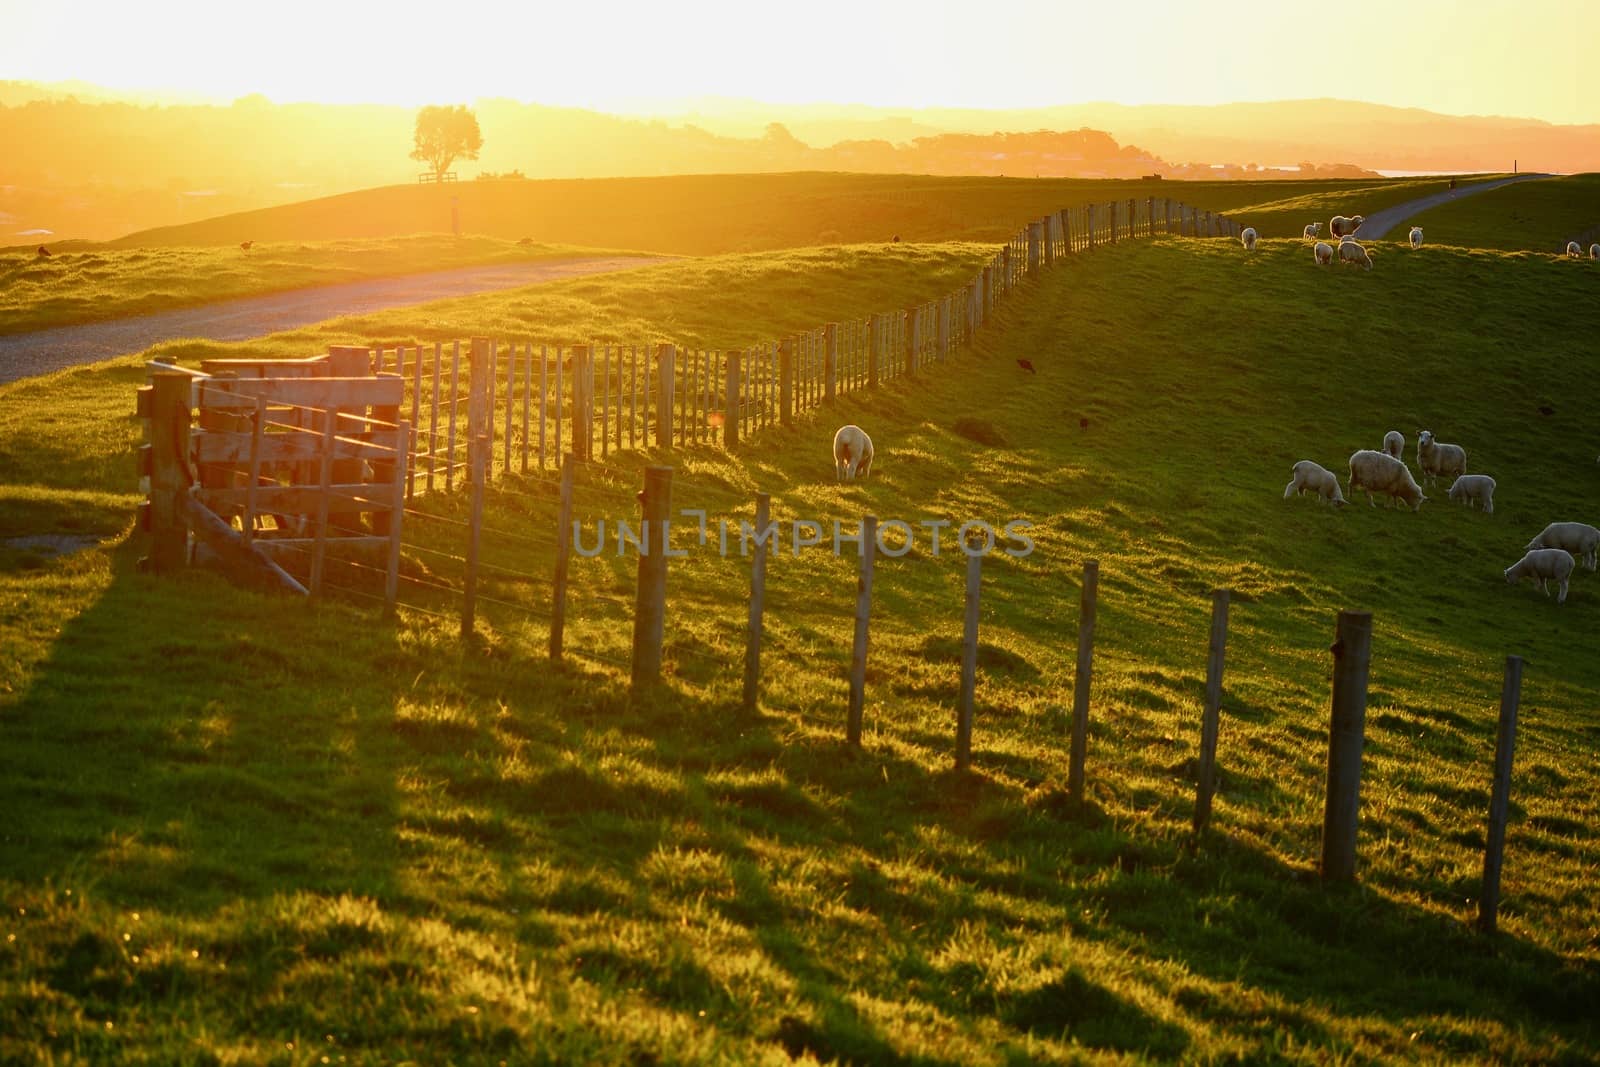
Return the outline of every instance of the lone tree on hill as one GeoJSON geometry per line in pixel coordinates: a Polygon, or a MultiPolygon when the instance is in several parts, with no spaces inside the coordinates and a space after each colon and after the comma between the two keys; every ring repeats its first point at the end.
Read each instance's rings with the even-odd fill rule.
{"type": "Polygon", "coordinates": [[[483,140],[475,114],[463,105],[450,106],[425,106],[418,112],[415,124],[414,141],[415,147],[409,158],[426,163],[432,168],[435,180],[440,180],[457,158],[477,160],[483,140]]]}

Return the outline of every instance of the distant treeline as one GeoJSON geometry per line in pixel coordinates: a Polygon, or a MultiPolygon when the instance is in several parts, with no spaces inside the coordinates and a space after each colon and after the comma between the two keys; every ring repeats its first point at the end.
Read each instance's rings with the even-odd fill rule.
{"type": "MultiPolygon", "coordinates": [[[[418,167],[409,159],[414,109],[372,105],[275,104],[257,95],[223,106],[197,105],[157,106],[66,98],[0,105],[0,142],[8,147],[0,169],[0,242],[36,227],[60,236],[107,238],[140,229],[374,186],[414,181],[418,167]]],[[[1173,164],[1095,129],[925,136],[904,143],[857,138],[819,147],[806,144],[775,122],[759,137],[724,136],[699,127],[491,99],[475,106],[485,142],[479,161],[456,167],[466,179],[481,173],[547,178],[809,170],[1033,177],[1251,177],[1248,165],[1173,164]]],[[[1316,177],[1370,175],[1354,167],[1316,169],[1316,177]]],[[[0,99],[18,99],[18,91],[6,91],[0,99]]]]}

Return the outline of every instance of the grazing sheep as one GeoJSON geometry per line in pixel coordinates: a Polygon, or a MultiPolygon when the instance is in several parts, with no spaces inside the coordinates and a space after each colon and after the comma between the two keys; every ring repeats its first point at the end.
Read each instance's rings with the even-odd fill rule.
{"type": "Polygon", "coordinates": [[[1311,460],[1302,460],[1293,465],[1292,472],[1293,478],[1284,491],[1284,499],[1310,491],[1317,493],[1320,501],[1340,506],[1347,504],[1336,477],[1332,472],[1311,460]]]}
{"type": "Polygon", "coordinates": [[[1409,236],[1409,242],[1412,249],[1420,248],[1423,243],[1423,231],[1421,227],[1414,226],[1410,229],[1409,236]]]}
{"type": "Polygon", "coordinates": [[[1258,238],[1257,231],[1252,227],[1247,227],[1240,233],[1240,239],[1244,247],[1248,251],[1253,251],[1258,238]]]}
{"type": "Polygon", "coordinates": [[[1543,548],[1529,550],[1523,558],[1504,571],[1507,582],[1514,585],[1523,577],[1531,577],[1541,592],[1548,596],[1547,580],[1558,581],[1557,603],[1564,603],[1568,590],[1569,579],[1574,566],[1573,555],[1562,549],[1543,548]]]}
{"type": "Polygon", "coordinates": [[[1566,246],[1566,255],[1572,258],[1582,258],[1582,249],[1576,241],[1569,241],[1566,246]]]}
{"type": "Polygon", "coordinates": [[[1349,462],[1350,473],[1348,490],[1351,500],[1359,487],[1366,490],[1370,506],[1376,506],[1372,495],[1374,490],[1410,505],[1413,511],[1419,510],[1421,503],[1428,499],[1411,475],[1404,462],[1383,452],[1372,450],[1359,450],[1351,455],[1349,462]]]}
{"type": "Polygon", "coordinates": [[[1320,235],[1321,225],[1320,221],[1305,225],[1303,233],[1304,238],[1312,240],[1316,240],[1320,235]]]}
{"type": "Polygon", "coordinates": [[[1327,243],[1318,241],[1314,246],[1314,254],[1315,260],[1318,265],[1327,265],[1332,262],[1334,255],[1334,250],[1333,246],[1327,243]]]}
{"type": "Polygon", "coordinates": [[[1459,445],[1438,443],[1430,430],[1418,430],[1417,454],[1418,466],[1426,481],[1430,483],[1437,477],[1455,477],[1466,473],[1466,454],[1464,448],[1459,445]]]}
{"type": "Polygon", "coordinates": [[[1486,515],[1494,512],[1493,499],[1496,483],[1494,479],[1486,475],[1461,475],[1455,479],[1448,492],[1448,498],[1453,501],[1467,501],[1470,506],[1480,506],[1486,515]]]}
{"type": "Polygon", "coordinates": [[[1337,215],[1330,220],[1330,235],[1337,237],[1353,234],[1364,220],[1364,216],[1356,216],[1348,217],[1337,215]]]}
{"type": "Polygon", "coordinates": [[[1589,249],[1589,257],[1593,260],[1600,260],[1600,243],[1593,243],[1589,249]]]}
{"type": "Polygon", "coordinates": [[[1600,531],[1590,525],[1577,522],[1552,522],[1528,544],[1527,549],[1562,549],[1581,559],[1587,569],[1595,570],[1597,549],[1600,545],[1600,531]]]}
{"type": "Polygon", "coordinates": [[[1371,271],[1373,267],[1371,255],[1363,246],[1353,240],[1347,240],[1340,243],[1338,252],[1341,262],[1348,262],[1363,265],[1367,271],[1371,271]]]}
{"type": "Polygon", "coordinates": [[[1382,451],[1394,457],[1403,461],[1404,443],[1404,437],[1399,431],[1391,430],[1384,435],[1382,451]]]}
{"type": "Polygon", "coordinates": [[[836,472],[838,480],[852,480],[858,477],[866,478],[873,460],[874,451],[871,439],[861,428],[852,423],[841,428],[836,432],[833,443],[833,453],[836,464],[836,472]]]}

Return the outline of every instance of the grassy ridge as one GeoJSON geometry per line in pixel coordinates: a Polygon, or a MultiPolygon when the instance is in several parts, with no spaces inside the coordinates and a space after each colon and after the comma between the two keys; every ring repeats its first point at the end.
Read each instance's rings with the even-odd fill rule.
{"type": "Polygon", "coordinates": [[[251,250],[174,247],[124,250],[104,248],[59,251],[49,258],[38,257],[33,249],[0,255],[0,335],[123,317],[294,289],[468,266],[564,259],[597,251],[551,246],[521,246],[508,241],[478,237],[413,236],[377,239],[303,243],[256,244],[251,250]]]}
{"type": "MultiPolygon", "coordinates": [[[[1448,190],[1449,179],[1423,178],[1417,179],[1386,180],[1382,182],[1303,183],[1311,188],[1297,189],[1298,182],[1285,189],[1280,185],[1278,191],[1297,194],[1276,199],[1265,200],[1236,208],[1233,213],[1246,224],[1254,226],[1262,237],[1301,237],[1306,223],[1321,222],[1323,239],[1329,235],[1329,219],[1334,215],[1370,215],[1389,207],[1448,190]]],[[[1458,179],[1461,184],[1493,179],[1492,175],[1458,179]]]]}
{"type": "MultiPolygon", "coordinates": [[[[641,1061],[1062,1062],[1129,1058],[1262,1061],[1583,1062],[1600,1053],[1592,1007],[1600,993],[1599,801],[1592,787],[1600,667],[1583,640],[1600,621],[1600,579],[1583,572],[1563,608],[1498,576],[1548,518],[1593,518],[1597,415],[1577,402],[1586,376],[1564,315],[1583,291],[1562,264],[1444,248],[1380,256],[1374,273],[1315,269],[1301,244],[1154,241],[1076,256],[1006,308],[974,354],[729,455],[679,456],[675,504],[719,506],[725,490],[774,492],[780,517],[1030,517],[1038,551],[986,567],[975,776],[948,773],[962,568],[921,548],[878,574],[864,752],[840,747],[851,565],[815,553],[773,560],[765,713],[734,712],[745,568],[696,551],[673,568],[666,691],[630,706],[620,671],[584,660],[550,670],[539,624],[492,612],[475,647],[460,649],[452,622],[261,599],[199,574],[157,583],[135,573],[130,545],[0,573],[0,735],[19,772],[0,782],[11,823],[0,834],[0,1056],[261,1062],[514,1059],[641,1061]],[[1314,884],[1332,613],[1370,607],[1376,618],[1359,891],[1326,893],[1314,884]],[[1419,514],[1280,499],[1292,462],[1309,456],[1336,470],[1350,450],[1421,425],[1468,446],[1470,467],[1501,479],[1494,517],[1432,501],[1419,514]],[[1478,871],[1501,656],[1528,655],[1501,941],[1490,945],[1466,930],[1478,871]],[[1216,835],[1194,852],[1185,846],[1209,587],[1234,587],[1216,835]],[[1089,810],[1074,812],[1062,792],[1078,567],[1102,561],[1089,810]],[[828,475],[827,438],[846,419],[869,427],[881,456],[871,481],[842,489],[828,475]],[[1307,340],[1304,323],[1333,301],[1348,312],[1337,347],[1307,340]]],[[[623,653],[632,560],[582,563],[568,647],[623,653]]],[[[547,484],[492,493],[493,525],[534,535],[548,526],[547,484]]],[[[547,574],[546,549],[517,547],[515,566],[547,574]]],[[[590,517],[627,505],[591,489],[581,509],[590,517]]],[[[83,370],[60,378],[121,392],[126,384],[83,370]]],[[[781,327],[754,307],[742,328],[768,335],[781,327]]]]}
{"type": "Polygon", "coordinates": [[[1022,221],[1086,201],[1165,196],[1220,213],[1248,205],[1324,194],[1341,204],[1364,188],[1426,187],[1429,183],[1338,181],[1185,182],[796,173],[764,175],[690,175],[655,178],[474,182],[444,187],[392,186],[130,235],[119,244],[134,246],[233,244],[245,239],[280,240],[374,237],[449,229],[452,203],[458,208],[464,230],[502,237],[697,255],[770,250],[810,245],[886,241],[898,234],[904,241],[1005,240],[1022,221]]]}
{"type": "Polygon", "coordinates": [[[1569,237],[1600,225],[1600,174],[1582,174],[1553,179],[1518,183],[1456,203],[1440,206],[1418,215],[1411,223],[1423,226],[1428,242],[1474,247],[1562,254],[1569,237]]]}

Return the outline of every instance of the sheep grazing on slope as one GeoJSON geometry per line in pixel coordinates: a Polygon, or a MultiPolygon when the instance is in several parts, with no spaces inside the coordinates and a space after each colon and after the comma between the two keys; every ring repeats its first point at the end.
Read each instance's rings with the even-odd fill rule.
{"type": "Polygon", "coordinates": [[[1370,506],[1376,506],[1372,494],[1376,491],[1409,505],[1413,511],[1419,510],[1421,503],[1428,499],[1403,462],[1385,453],[1373,450],[1359,450],[1351,455],[1349,462],[1350,475],[1348,489],[1349,496],[1352,500],[1358,487],[1366,490],[1370,506]]]}
{"type": "Polygon", "coordinates": [[[1493,497],[1496,486],[1495,479],[1486,475],[1461,475],[1455,479],[1448,491],[1448,498],[1453,501],[1464,501],[1473,506],[1481,507],[1485,514],[1494,514],[1493,497]]]}
{"type": "Polygon", "coordinates": [[[1421,227],[1414,226],[1410,229],[1409,236],[1409,242],[1412,249],[1420,248],[1423,243],[1423,231],[1421,227]]]}
{"type": "Polygon", "coordinates": [[[1564,603],[1567,595],[1570,576],[1574,566],[1573,556],[1563,549],[1532,549],[1520,560],[1504,571],[1508,584],[1516,584],[1521,578],[1531,577],[1541,592],[1548,596],[1547,581],[1553,580],[1558,582],[1557,603],[1564,603]]]}
{"type": "Polygon", "coordinates": [[[1582,249],[1576,241],[1569,241],[1566,246],[1566,255],[1572,258],[1581,258],[1582,254],[1582,249]]]}
{"type": "Polygon", "coordinates": [[[1240,239],[1245,249],[1253,251],[1258,238],[1257,231],[1252,227],[1247,227],[1240,233],[1240,239]]]}
{"type": "Polygon", "coordinates": [[[1364,216],[1359,215],[1350,217],[1335,215],[1330,222],[1330,235],[1337,237],[1353,234],[1364,220],[1364,216]]]}
{"type": "Polygon", "coordinates": [[[1403,461],[1404,443],[1404,436],[1398,431],[1391,430],[1386,433],[1383,439],[1383,452],[1403,461]]]}
{"type": "Polygon", "coordinates": [[[1318,241],[1314,246],[1314,256],[1315,260],[1318,265],[1329,265],[1333,260],[1334,254],[1334,250],[1333,246],[1327,243],[1318,241]]]}
{"type": "Polygon", "coordinates": [[[1454,478],[1466,473],[1466,452],[1460,445],[1438,443],[1430,430],[1418,430],[1417,456],[1418,466],[1426,481],[1431,483],[1435,478],[1444,477],[1454,478]]]}
{"type": "Polygon", "coordinates": [[[1600,546],[1600,531],[1590,525],[1577,522],[1555,522],[1550,524],[1528,544],[1527,549],[1562,549],[1581,559],[1588,570],[1595,571],[1597,550],[1600,546]]]}
{"type": "Polygon", "coordinates": [[[833,452],[836,464],[836,472],[838,480],[850,480],[867,476],[874,457],[874,451],[871,439],[861,428],[852,423],[841,428],[836,432],[833,443],[833,452]]]}
{"type": "Polygon", "coordinates": [[[1293,465],[1292,472],[1293,478],[1284,491],[1284,499],[1310,491],[1317,493],[1320,501],[1340,506],[1346,505],[1346,501],[1340,490],[1339,482],[1334,474],[1313,461],[1302,460],[1293,465]]]}
{"type": "Polygon", "coordinates": [[[1320,221],[1305,225],[1303,233],[1304,238],[1314,240],[1320,236],[1321,225],[1320,221]]]}
{"type": "Polygon", "coordinates": [[[1361,245],[1353,240],[1347,240],[1340,243],[1338,253],[1341,262],[1354,263],[1363,266],[1368,272],[1373,269],[1371,253],[1361,245]]]}
{"type": "Polygon", "coordinates": [[[1589,249],[1589,257],[1592,260],[1600,260],[1600,243],[1593,243],[1589,249]]]}

